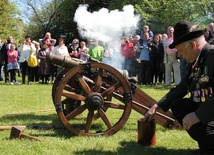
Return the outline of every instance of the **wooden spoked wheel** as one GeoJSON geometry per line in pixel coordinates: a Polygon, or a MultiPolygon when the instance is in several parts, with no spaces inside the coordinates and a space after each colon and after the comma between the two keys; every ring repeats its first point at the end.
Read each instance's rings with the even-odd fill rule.
{"type": "Polygon", "coordinates": [[[57,113],[60,119],[63,124],[68,130],[76,135],[83,136],[90,136],[103,135],[107,136],[115,133],[121,129],[125,124],[129,117],[131,111],[132,97],[130,87],[127,81],[119,71],[108,65],[100,63],[90,63],[86,64],[82,64],[73,68],[70,70],[61,74],[61,79],[56,82],[57,86],[53,89],[53,98],[57,113]],[[64,110],[64,105],[69,105],[74,108],[69,111],[64,110]],[[76,103],[79,103],[77,107],[76,103]]]}
{"type": "Polygon", "coordinates": [[[66,68],[64,69],[59,73],[54,81],[52,88],[52,100],[55,101],[56,91],[58,87],[60,82],[63,78],[68,72],[68,71],[72,69],[66,68]]]}

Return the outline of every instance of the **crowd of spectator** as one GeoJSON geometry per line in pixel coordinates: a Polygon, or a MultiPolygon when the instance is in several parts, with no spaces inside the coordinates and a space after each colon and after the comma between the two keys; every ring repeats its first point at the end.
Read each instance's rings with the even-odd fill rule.
{"type": "MultiPolygon", "coordinates": [[[[36,41],[32,41],[30,36],[26,36],[23,43],[18,46],[14,41],[13,36],[9,36],[6,42],[2,42],[0,38],[0,81],[3,81],[12,85],[17,84],[26,84],[26,77],[29,85],[33,82],[44,84],[53,83],[57,75],[63,68],[50,64],[46,63],[45,58],[47,53],[50,52],[56,55],[65,56],[78,59],[82,61],[87,61],[89,57],[110,64],[108,61],[113,60],[117,53],[114,52],[114,48],[108,48],[108,44],[94,39],[89,39],[85,41],[81,41],[77,38],[73,39],[71,43],[65,46],[65,41],[62,36],[58,40],[51,38],[51,33],[47,32],[44,37],[36,41]],[[28,65],[28,59],[31,54],[36,54],[38,65],[32,67],[28,65]],[[17,81],[17,75],[21,76],[22,82],[17,81]]],[[[134,36],[121,36],[120,53],[123,58],[122,67],[121,69],[127,70],[129,74],[129,77],[137,77],[139,85],[157,86],[155,85],[163,83],[169,87],[174,81],[175,85],[179,84],[184,74],[185,68],[187,62],[178,55],[176,50],[168,47],[173,41],[173,36],[174,28],[170,25],[164,34],[153,34],[148,25],[145,25],[142,31],[138,34],[134,36]]],[[[204,32],[204,36],[207,42],[214,45],[214,23],[210,23],[204,32]]]]}

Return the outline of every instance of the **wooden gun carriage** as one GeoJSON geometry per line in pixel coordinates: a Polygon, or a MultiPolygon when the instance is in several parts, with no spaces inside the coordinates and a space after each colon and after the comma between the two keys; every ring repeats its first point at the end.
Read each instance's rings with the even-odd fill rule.
{"type": "MultiPolygon", "coordinates": [[[[91,59],[90,61],[84,62],[80,60],[67,57],[58,56],[48,53],[46,56],[46,62],[65,68],[57,75],[52,88],[52,98],[59,118],[64,126],[71,132],[76,135],[83,136],[91,136],[102,135],[106,136],[114,134],[124,126],[130,115],[132,109],[143,115],[144,115],[151,106],[157,102],[134,84],[132,79],[128,77],[127,71],[123,70],[118,70],[108,65],[91,59]]],[[[170,111],[166,113],[161,110],[158,110],[154,117],[157,123],[167,128],[176,128],[179,126],[177,122],[170,111]]]]}

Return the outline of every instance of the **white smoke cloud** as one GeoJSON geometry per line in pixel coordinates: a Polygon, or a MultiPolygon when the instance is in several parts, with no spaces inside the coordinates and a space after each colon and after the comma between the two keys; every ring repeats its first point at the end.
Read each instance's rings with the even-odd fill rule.
{"type": "MultiPolygon", "coordinates": [[[[114,51],[119,52],[120,48],[120,41],[122,34],[131,35],[129,36],[134,35],[135,31],[138,27],[138,24],[140,20],[140,16],[134,14],[134,7],[131,5],[127,5],[123,7],[122,11],[116,10],[109,11],[108,9],[104,8],[103,8],[98,11],[91,12],[87,11],[88,5],[80,5],[76,11],[75,13],[74,20],[77,24],[80,35],[84,38],[88,38],[97,39],[106,42],[108,42],[108,46],[113,47],[114,51]],[[113,45],[109,44],[112,43],[113,41],[113,45]]],[[[118,54],[120,58],[115,58],[117,62],[122,56],[118,54]]],[[[112,64],[111,62],[112,66],[116,66],[112,64]]],[[[118,64],[117,67],[118,69],[118,64]]]]}
{"type": "Polygon", "coordinates": [[[134,14],[134,8],[132,5],[128,5],[123,7],[123,11],[115,10],[109,11],[108,9],[104,8],[103,8],[98,11],[91,12],[87,11],[88,6],[86,5],[80,5],[76,11],[74,18],[74,21],[77,23],[78,29],[82,37],[91,38],[95,38],[99,40],[106,41],[108,42],[112,38],[114,38],[118,36],[121,36],[124,30],[127,34],[134,32],[138,25],[138,24],[140,17],[135,15],[134,14]]]}

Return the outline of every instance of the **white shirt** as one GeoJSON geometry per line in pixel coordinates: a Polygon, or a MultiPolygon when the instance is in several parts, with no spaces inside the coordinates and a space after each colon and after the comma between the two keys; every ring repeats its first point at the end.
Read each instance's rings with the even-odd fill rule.
{"type": "Polygon", "coordinates": [[[28,57],[29,57],[31,49],[32,50],[36,50],[35,45],[33,44],[29,45],[31,46],[24,44],[22,44],[18,49],[18,50],[20,53],[19,62],[22,62],[20,63],[27,61],[28,61],[28,57]]]}
{"type": "Polygon", "coordinates": [[[61,46],[57,45],[59,46],[55,46],[53,52],[52,53],[59,56],[70,56],[68,50],[68,49],[65,45],[61,46]]]}

